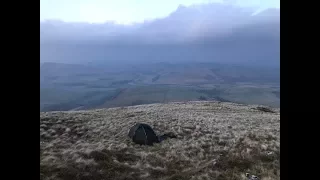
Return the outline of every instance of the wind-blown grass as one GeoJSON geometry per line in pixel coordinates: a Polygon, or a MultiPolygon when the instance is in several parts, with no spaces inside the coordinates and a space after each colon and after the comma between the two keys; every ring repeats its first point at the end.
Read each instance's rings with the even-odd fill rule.
{"type": "Polygon", "coordinates": [[[210,102],[196,102],[155,104],[118,108],[71,112],[54,112],[40,113],[40,176],[42,180],[77,179],[81,180],[106,179],[161,179],[165,180],[184,179],[246,179],[245,173],[253,174],[264,180],[271,179],[280,179],[280,109],[272,109],[274,113],[259,111],[256,107],[230,103],[210,102]],[[166,140],[153,146],[142,146],[134,144],[127,136],[129,129],[137,122],[147,123],[153,127],[157,134],[172,132],[176,134],[178,138],[166,140]]]}

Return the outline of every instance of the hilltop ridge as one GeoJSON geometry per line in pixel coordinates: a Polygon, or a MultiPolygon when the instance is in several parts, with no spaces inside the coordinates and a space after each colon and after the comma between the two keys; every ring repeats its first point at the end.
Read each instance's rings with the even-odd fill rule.
{"type": "Polygon", "coordinates": [[[160,104],[154,104],[80,111],[40,112],[40,179],[182,179],[246,179],[245,173],[253,174],[264,180],[271,179],[280,179],[280,108],[271,108],[269,112],[260,110],[257,105],[245,105],[232,103],[200,101],[182,102],[160,104]],[[149,123],[158,135],[171,131],[177,135],[178,139],[169,139],[153,146],[142,146],[134,144],[127,136],[129,129],[137,122],[149,123]]]}

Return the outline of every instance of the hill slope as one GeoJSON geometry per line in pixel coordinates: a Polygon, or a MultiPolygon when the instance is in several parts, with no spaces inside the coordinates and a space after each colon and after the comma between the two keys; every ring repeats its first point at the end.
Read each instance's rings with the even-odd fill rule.
{"type": "Polygon", "coordinates": [[[249,106],[231,103],[209,102],[188,102],[182,103],[154,104],[117,108],[72,112],[52,112],[40,113],[40,172],[41,179],[178,179],[246,179],[245,175],[246,171],[263,179],[280,179],[280,109],[273,109],[274,112],[264,112],[259,110],[254,106],[249,106]],[[145,122],[152,126],[158,135],[167,132],[173,132],[178,135],[178,139],[169,139],[153,146],[140,146],[131,142],[127,135],[130,128],[137,122],[145,122]]]}

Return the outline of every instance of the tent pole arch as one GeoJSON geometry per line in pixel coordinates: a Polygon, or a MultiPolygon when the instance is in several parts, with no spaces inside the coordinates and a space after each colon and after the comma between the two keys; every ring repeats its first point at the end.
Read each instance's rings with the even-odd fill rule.
{"type": "Polygon", "coordinates": [[[142,126],[140,127],[142,127],[146,138],[145,139],[145,144],[147,144],[147,139],[148,141],[147,134],[144,127],[142,126]]]}

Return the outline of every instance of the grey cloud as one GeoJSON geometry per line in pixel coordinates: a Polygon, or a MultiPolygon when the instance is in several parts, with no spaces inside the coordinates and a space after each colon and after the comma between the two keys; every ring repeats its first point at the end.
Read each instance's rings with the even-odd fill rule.
{"type": "Polygon", "coordinates": [[[196,5],[188,7],[180,6],[168,16],[164,18],[132,25],[121,25],[110,22],[102,24],[75,23],[53,22],[49,21],[40,23],[40,27],[41,61],[84,62],[92,61],[107,62],[127,62],[156,61],[204,61],[245,62],[265,64],[279,64],[280,24],[280,9],[268,9],[254,16],[250,16],[256,11],[250,8],[241,8],[233,5],[212,3],[208,4],[196,5]]]}

